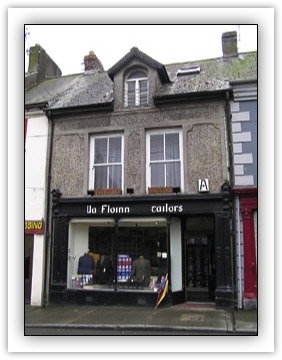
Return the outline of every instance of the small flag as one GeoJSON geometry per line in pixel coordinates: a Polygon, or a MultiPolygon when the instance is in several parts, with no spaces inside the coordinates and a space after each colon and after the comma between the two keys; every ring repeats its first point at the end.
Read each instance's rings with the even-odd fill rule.
{"type": "Polygon", "coordinates": [[[159,292],[158,290],[158,295],[155,308],[156,309],[161,302],[165,297],[167,292],[168,292],[168,274],[166,274],[166,276],[162,278],[160,285],[159,292]]]}

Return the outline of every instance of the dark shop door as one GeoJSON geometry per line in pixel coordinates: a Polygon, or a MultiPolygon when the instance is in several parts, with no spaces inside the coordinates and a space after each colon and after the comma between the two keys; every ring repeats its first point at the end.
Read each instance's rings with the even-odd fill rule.
{"type": "Polygon", "coordinates": [[[207,302],[214,301],[215,283],[215,261],[214,238],[214,220],[212,216],[203,216],[199,217],[189,217],[186,222],[186,269],[185,273],[186,281],[186,301],[207,302]]]}
{"type": "Polygon", "coordinates": [[[25,295],[25,302],[26,304],[30,304],[31,296],[31,292],[32,272],[32,263],[33,255],[32,257],[33,251],[33,235],[25,235],[25,241],[24,252],[25,250],[24,257],[24,271],[25,291],[24,289],[25,295]]]}

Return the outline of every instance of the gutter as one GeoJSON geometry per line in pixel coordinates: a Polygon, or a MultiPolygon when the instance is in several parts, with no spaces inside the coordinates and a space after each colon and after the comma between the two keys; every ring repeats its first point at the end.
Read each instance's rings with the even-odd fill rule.
{"type": "Polygon", "coordinates": [[[48,108],[48,102],[40,102],[36,103],[33,103],[25,104],[25,110],[29,110],[27,111],[34,109],[43,109],[43,110],[47,108],[48,108]]]}
{"type": "MultiPolygon", "coordinates": [[[[226,127],[228,147],[228,159],[229,165],[228,163],[229,182],[231,190],[231,194],[233,194],[234,182],[234,166],[233,147],[232,126],[231,122],[232,118],[230,107],[230,97],[231,93],[230,91],[226,91],[225,113],[226,127]]],[[[236,289],[237,287],[235,275],[236,273],[236,235],[235,231],[236,227],[236,205],[234,200],[234,196],[232,196],[232,215],[231,243],[232,273],[232,282],[234,294],[238,295],[236,289]]],[[[237,299],[234,300],[237,301],[237,299]]]]}
{"type": "Polygon", "coordinates": [[[223,99],[226,97],[226,93],[230,91],[228,90],[219,90],[217,91],[212,91],[194,92],[175,94],[156,95],[154,98],[155,105],[163,105],[178,102],[185,102],[188,100],[200,100],[223,99]]]}
{"type": "Polygon", "coordinates": [[[242,85],[253,84],[257,84],[257,79],[251,79],[247,80],[234,80],[229,82],[229,83],[231,86],[236,85],[242,85]]]}
{"type": "Polygon", "coordinates": [[[234,184],[234,171],[233,150],[233,146],[232,129],[231,122],[232,116],[230,108],[230,92],[229,90],[225,92],[225,114],[226,126],[227,136],[228,156],[228,163],[229,161],[228,167],[229,177],[230,175],[229,183],[232,190],[233,190],[234,184]]]}
{"type": "Polygon", "coordinates": [[[113,110],[113,101],[110,102],[100,103],[88,105],[81,105],[70,107],[55,108],[49,109],[49,115],[46,115],[51,118],[51,114],[57,116],[71,114],[75,114],[84,112],[84,113],[96,111],[109,111],[113,110]]]}

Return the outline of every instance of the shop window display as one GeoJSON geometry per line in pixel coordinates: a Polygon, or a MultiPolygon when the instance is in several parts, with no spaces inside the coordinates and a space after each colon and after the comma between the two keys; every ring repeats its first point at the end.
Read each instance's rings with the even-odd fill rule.
{"type": "Polygon", "coordinates": [[[161,277],[166,275],[168,270],[167,263],[167,230],[166,223],[161,224],[161,226],[130,224],[121,222],[116,229],[113,221],[105,226],[102,224],[81,224],[77,223],[71,225],[69,245],[69,253],[75,253],[69,256],[68,277],[69,275],[68,287],[78,289],[89,290],[98,289],[109,291],[116,289],[121,290],[156,291],[156,286],[160,281],[161,277]],[[79,253],[83,247],[88,249],[82,253],[79,253]],[[86,264],[89,268],[84,268],[86,264]]]}

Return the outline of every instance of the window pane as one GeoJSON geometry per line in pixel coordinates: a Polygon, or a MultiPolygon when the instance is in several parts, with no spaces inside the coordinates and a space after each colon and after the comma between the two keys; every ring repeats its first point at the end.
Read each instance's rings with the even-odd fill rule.
{"type": "Polygon", "coordinates": [[[135,105],[135,82],[129,82],[127,83],[128,89],[128,95],[127,93],[128,101],[128,106],[130,107],[134,107],[135,105]]]}
{"type": "Polygon", "coordinates": [[[131,281],[131,291],[136,290],[140,292],[143,290],[148,291],[149,289],[153,292],[154,291],[153,286],[160,282],[162,276],[166,275],[168,270],[167,255],[167,227],[165,226],[150,227],[142,226],[137,224],[131,227],[118,227],[118,249],[117,272],[118,287],[123,289],[126,282],[131,281]],[[144,256],[145,261],[139,259],[144,256]],[[149,284],[151,284],[150,289],[149,284]]]}
{"type": "Polygon", "coordinates": [[[93,257],[95,265],[93,279],[93,289],[99,284],[99,288],[103,288],[109,289],[109,285],[112,285],[114,278],[114,256],[115,256],[113,248],[114,238],[114,229],[111,227],[94,227],[89,226],[89,241],[88,246],[90,251],[89,254],[93,257]]]}
{"type": "Polygon", "coordinates": [[[150,160],[153,161],[160,160],[164,160],[164,139],[163,135],[151,135],[150,138],[150,160]]]}
{"type": "Polygon", "coordinates": [[[178,133],[174,133],[176,134],[166,134],[165,137],[165,144],[166,150],[165,148],[166,154],[166,160],[170,160],[179,159],[180,156],[179,151],[179,137],[178,133]]]}
{"type": "Polygon", "coordinates": [[[147,80],[143,80],[139,82],[140,86],[140,105],[147,105],[148,101],[148,82],[147,80]]]}
{"type": "Polygon", "coordinates": [[[95,139],[95,154],[94,163],[97,164],[103,164],[107,163],[107,138],[99,138],[95,139]]]}
{"type": "Polygon", "coordinates": [[[164,177],[165,171],[165,164],[151,164],[151,185],[152,187],[156,187],[165,186],[164,179],[166,178],[164,177]]]}
{"type": "Polygon", "coordinates": [[[121,162],[121,137],[111,137],[113,138],[109,138],[109,163],[121,162]]]}
{"type": "Polygon", "coordinates": [[[166,168],[166,186],[179,187],[181,186],[180,181],[180,162],[174,162],[170,163],[167,163],[166,168]]]}
{"type": "Polygon", "coordinates": [[[94,185],[96,189],[99,188],[107,188],[107,166],[98,166],[100,167],[95,167],[95,181],[94,185]]]}
{"type": "Polygon", "coordinates": [[[138,70],[140,71],[135,71],[131,73],[128,77],[128,79],[135,79],[147,77],[147,74],[145,72],[138,70]]]}
{"type": "Polygon", "coordinates": [[[121,175],[121,165],[112,165],[114,166],[109,166],[109,188],[116,188],[121,189],[121,180],[122,182],[121,175]]]}

